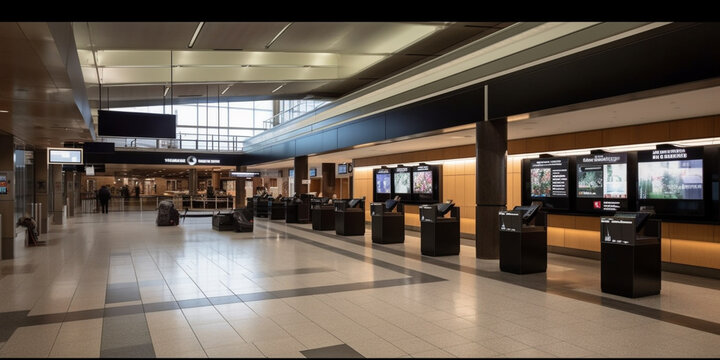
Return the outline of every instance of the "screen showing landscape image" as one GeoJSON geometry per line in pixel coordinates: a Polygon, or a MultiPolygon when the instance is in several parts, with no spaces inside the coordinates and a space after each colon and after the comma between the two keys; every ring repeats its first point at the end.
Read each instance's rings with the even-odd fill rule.
{"type": "Polygon", "coordinates": [[[639,199],[670,199],[703,200],[703,160],[697,160],[682,160],[647,162],[642,162],[638,164],[638,195],[639,199]]]}
{"type": "Polygon", "coordinates": [[[577,197],[590,197],[595,198],[602,197],[603,191],[603,165],[595,165],[593,166],[578,166],[577,179],[577,197]]]}
{"type": "Polygon", "coordinates": [[[620,164],[607,164],[603,165],[604,180],[603,183],[603,198],[613,198],[622,199],[627,198],[627,164],[622,163],[620,164]]]}
{"type": "Polygon", "coordinates": [[[380,193],[387,194],[391,193],[390,175],[389,173],[378,173],[377,172],[375,182],[376,180],[376,193],[380,193]]]}
{"type": "Polygon", "coordinates": [[[433,194],[433,188],[432,171],[421,171],[419,172],[413,172],[413,192],[420,194],[433,194]]]}
{"type": "Polygon", "coordinates": [[[547,197],[551,196],[551,168],[530,168],[531,178],[531,197],[547,197]]]}
{"type": "Polygon", "coordinates": [[[410,183],[410,172],[404,172],[402,173],[394,173],[394,181],[395,193],[402,194],[407,194],[411,192],[410,183]]]}

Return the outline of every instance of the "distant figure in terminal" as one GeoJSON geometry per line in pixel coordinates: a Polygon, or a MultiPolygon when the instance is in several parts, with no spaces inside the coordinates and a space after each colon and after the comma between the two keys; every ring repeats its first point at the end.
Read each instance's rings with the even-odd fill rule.
{"type": "Polygon", "coordinates": [[[139,198],[140,194],[140,187],[136,185],[134,189],[135,191],[135,197],[138,198],[139,198]]]}
{"type": "Polygon", "coordinates": [[[108,204],[111,197],[110,191],[109,190],[106,186],[102,186],[97,195],[99,201],[101,205],[101,209],[102,213],[108,213],[108,204]]]}

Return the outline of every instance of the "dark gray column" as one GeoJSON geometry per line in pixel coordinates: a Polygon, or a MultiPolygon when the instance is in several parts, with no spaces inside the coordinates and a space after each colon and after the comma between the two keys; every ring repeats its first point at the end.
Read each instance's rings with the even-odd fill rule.
{"type": "Polygon", "coordinates": [[[332,197],[333,194],[335,194],[335,163],[322,163],[321,167],[322,175],[321,189],[323,196],[328,197],[332,197]]]}
{"type": "Polygon", "coordinates": [[[14,140],[12,135],[0,135],[0,170],[6,177],[8,190],[6,194],[0,196],[0,215],[2,215],[0,239],[0,259],[14,259],[15,213],[15,201],[14,190],[15,186],[14,165],[14,140]]]}
{"type": "Polygon", "coordinates": [[[309,180],[308,157],[306,156],[300,156],[294,158],[294,186],[296,193],[303,194],[308,192],[309,184],[302,184],[302,180],[309,180]]]}
{"type": "Polygon", "coordinates": [[[507,126],[506,119],[492,121],[481,121],[477,123],[476,134],[476,257],[486,259],[497,259],[499,255],[499,224],[498,211],[506,209],[506,186],[507,126]]]}
{"type": "Polygon", "coordinates": [[[197,169],[192,167],[189,171],[189,195],[192,196],[196,196],[197,194],[198,180],[197,169]]]}
{"type": "MultiPolygon", "coordinates": [[[[245,185],[246,179],[244,178],[236,178],[235,183],[235,194],[236,192],[235,199],[236,197],[235,203],[235,207],[238,208],[245,207],[246,203],[246,197],[247,197],[245,189],[245,185]]],[[[236,166],[236,171],[247,171],[247,166],[236,166]]]]}
{"type": "Polygon", "coordinates": [[[52,216],[52,223],[58,225],[62,225],[65,221],[63,214],[64,202],[63,180],[62,171],[62,165],[49,165],[50,178],[52,183],[50,191],[51,191],[52,201],[52,208],[51,212],[52,216]]]}
{"type": "Polygon", "coordinates": [[[47,149],[39,149],[34,151],[34,161],[35,197],[35,202],[41,204],[42,208],[41,218],[35,220],[39,222],[41,233],[47,233],[48,229],[48,213],[52,210],[49,208],[50,202],[50,184],[48,176],[47,149]]]}
{"type": "Polygon", "coordinates": [[[75,203],[75,175],[76,175],[74,171],[65,171],[65,188],[67,211],[67,217],[74,217],[75,203]]]}

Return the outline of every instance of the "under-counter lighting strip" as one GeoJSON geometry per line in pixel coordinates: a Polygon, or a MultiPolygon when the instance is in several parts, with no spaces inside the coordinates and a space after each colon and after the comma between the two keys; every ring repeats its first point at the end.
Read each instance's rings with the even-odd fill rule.
{"type": "Polygon", "coordinates": [[[712,138],[708,138],[688,140],[668,141],[648,143],[628,145],[597,147],[558,151],[547,151],[531,153],[508,155],[508,159],[527,158],[532,158],[539,157],[540,154],[549,154],[555,156],[560,156],[583,155],[587,154],[592,150],[600,149],[609,152],[624,152],[648,150],[654,150],[658,144],[669,144],[681,147],[686,147],[712,145],[720,144],[720,137],[716,137],[712,138]]]}

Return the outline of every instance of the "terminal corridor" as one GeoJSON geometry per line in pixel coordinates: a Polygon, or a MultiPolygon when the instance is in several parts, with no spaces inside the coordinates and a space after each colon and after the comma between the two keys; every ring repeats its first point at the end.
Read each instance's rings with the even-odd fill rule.
{"type": "Polygon", "coordinates": [[[371,242],[369,230],[365,236],[337,236],[334,231],[312,231],[310,226],[256,218],[254,233],[219,232],[212,230],[209,218],[188,218],[178,227],[157,227],[152,211],[78,215],[47,234],[48,246],[24,247],[17,243],[16,259],[2,261],[0,280],[0,357],[512,357],[719,357],[720,353],[720,310],[714,305],[720,293],[720,280],[663,272],[662,294],[633,300],[600,292],[600,263],[596,260],[548,254],[548,272],[522,276],[498,271],[498,261],[475,259],[474,249],[463,239],[460,256],[428,257],[420,255],[418,233],[408,231],[404,244],[377,245],[371,242]]]}

